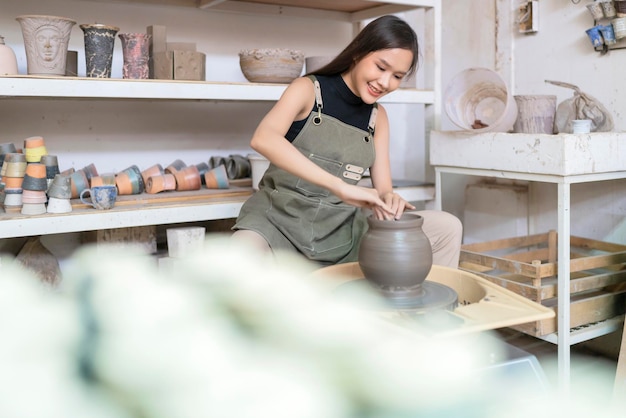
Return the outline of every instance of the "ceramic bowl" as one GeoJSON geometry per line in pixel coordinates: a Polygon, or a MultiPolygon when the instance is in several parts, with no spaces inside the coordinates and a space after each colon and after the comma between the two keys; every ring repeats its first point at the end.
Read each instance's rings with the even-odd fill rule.
{"type": "Polygon", "coordinates": [[[304,53],[298,50],[274,48],[268,48],[264,49],[257,49],[241,50],[239,54],[240,60],[240,67],[246,79],[251,82],[276,83],[289,83],[299,76],[302,72],[304,61],[304,53]]]}

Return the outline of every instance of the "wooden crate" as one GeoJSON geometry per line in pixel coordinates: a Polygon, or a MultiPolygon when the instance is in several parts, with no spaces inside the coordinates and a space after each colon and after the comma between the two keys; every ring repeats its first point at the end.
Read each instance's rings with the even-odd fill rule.
{"type": "MultiPolygon", "coordinates": [[[[548,233],[463,245],[460,260],[460,268],[474,273],[525,297],[555,310],[557,309],[557,235],[554,230],[548,233]]],[[[576,328],[611,318],[626,312],[626,245],[617,244],[573,236],[570,236],[570,328],[576,328]]],[[[557,318],[553,318],[517,326],[514,328],[534,336],[543,336],[557,331],[557,318]]]]}

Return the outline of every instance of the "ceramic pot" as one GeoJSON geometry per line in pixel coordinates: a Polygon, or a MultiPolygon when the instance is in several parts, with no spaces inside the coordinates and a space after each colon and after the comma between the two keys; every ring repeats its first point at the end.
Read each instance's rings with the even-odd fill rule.
{"type": "Polygon", "coordinates": [[[81,24],[80,27],[83,30],[84,36],[86,67],[86,77],[99,78],[110,78],[115,39],[115,37],[120,28],[102,24],[81,24]]]}
{"type": "Polygon", "coordinates": [[[163,191],[176,190],[177,186],[176,178],[173,174],[165,173],[167,174],[158,175],[149,177],[146,183],[146,192],[150,194],[158,193],[163,191]]]}
{"type": "Polygon", "coordinates": [[[184,168],[174,174],[176,182],[176,190],[180,191],[193,190],[199,190],[202,185],[199,172],[195,165],[191,165],[184,168]]]}
{"type": "Polygon", "coordinates": [[[164,170],[161,164],[154,164],[141,172],[141,174],[145,184],[147,184],[150,177],[155,176],[163,175],[164,174],[164,170]]]}
{"type": "Polygon", "coordinates": [[[70,199],[72,195],[71,180],[69,175],[57,174],[51,183],[48,189],[47,193],[49,198],[66,199],[70,199]]]}
{"type": "Polygon", "coordinates": [[[23,15],[15,18],[20,23],[25,46],[27,62],[27,71],[29,75],[51,75],[64,76],[66,71],[66,57],[72,28],[76,23],[74,20],[63,17],[42,15],[23,15]]]}
{"type": "Polygon", "coordinates": [[[5,44],[4,37],[0,36],[0,75],[18,75],[17,59],[14,51],[10,47],[5,44]]]}
{"type": "Polygon", "coordinates": [[[431,269],[432,263],[432,249],[429,241],[422,229],[423,218],[415,213],[408,212],[403,214],[399,220],[378,220],[372,215],[367,218],[369,228],[363,237],[359,249],[358,262],[364,274],[366,280],[374,287],[385,292],[392,292],[398,289],[409,290],[419,288],[431,269]]]}
{"type": "Polygon", "coordinates": [[[144,33],[120,33],[118,36],[122,42],[123,60],[122,74],[124,79],[149,79],[149,50],[151,35],[144,33]]]}

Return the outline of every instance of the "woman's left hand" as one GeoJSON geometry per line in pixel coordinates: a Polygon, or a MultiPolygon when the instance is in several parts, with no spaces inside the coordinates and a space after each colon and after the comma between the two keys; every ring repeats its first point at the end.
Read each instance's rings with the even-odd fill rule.
{"type": "Polygon", "coordinates": [[[380,197],[385,202],[387,206],[391,208],[391,214],[383,210],[379,207],[372,207],[373,212],[377,219],[384,220],[399,219],[403,213],[406,209],[413,210],[417,208],[405,200],[399,195],[392,192],[390,192],[380,197]]]}

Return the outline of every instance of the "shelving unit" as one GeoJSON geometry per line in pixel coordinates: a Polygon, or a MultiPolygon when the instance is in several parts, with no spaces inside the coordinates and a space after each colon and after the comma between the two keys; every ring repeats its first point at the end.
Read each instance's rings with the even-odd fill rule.
{"type": "Polygon", "coordinates": [[[620,325],[622,318],[603,321],[570,331],[570,284],[571,186],[577,184],[626,179],[626,162],[623,158],[624,133],[563,134],[551,135],[543,134],[473,133],[448,131],[444,132],[433,132],[431,147],[431,156],[438,177],[436,207],[441,210],[442,205],[441,192],[443,174],[454,174],[548,183],[557,185],[557,232],[558,240],[557,261],[557,285],[559,301],[557,311],[557,332],[540,338],[558,345],[558,368],[560,385],[565,390],[569,390],[570,372],[570,346],[615,331],[620,325]]]}
{"type": "MultiPolygon", "coordinates": [[[[85,3],[132,3],[197,8],[199,13],[210,11],[251,14],[260,13],[338,20],[353,23],[353,32],[359,31],[361,22],[381,15],[419,9],[425,9],[426,39],[422,39],[424,68],[426,90],[411,88],[399,89],[383,99],[382,103],[426,105],[426,141],[430,130],[439,125],[441,80],[438,66],[441,61],[440,39],[441,13],[439,0],[392,0],[386,1],[352,0],[343,1],[325,0],[288,1],[284,0],[267,1],[183,0],[86,0],[85,3]]],[[[287,85],[253,83],[107,79],[95,79],[79,77],[0,76],[0,100],[37,98],[52,101],[74,99],[99,100],[204,101],[273,102],[280,97],[287,85]]],[[[181,205],[140,206],[118,209],[105,213],[94,213],[90,211],[78,211],[68,214],[25,217],[9,213],[0,213],[0,238],[62,233],[101,229],[234,218],[247,197],[210,200],[181,205]]],[[[399,194],[411,201],[434,199],[434,185],[398,189],[399,194]]]]}

